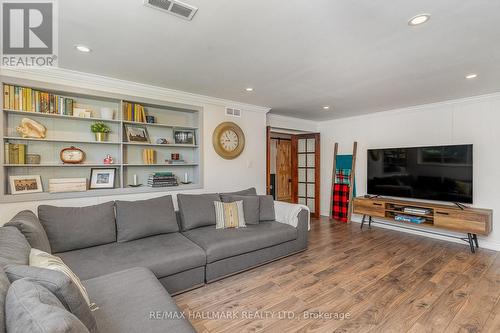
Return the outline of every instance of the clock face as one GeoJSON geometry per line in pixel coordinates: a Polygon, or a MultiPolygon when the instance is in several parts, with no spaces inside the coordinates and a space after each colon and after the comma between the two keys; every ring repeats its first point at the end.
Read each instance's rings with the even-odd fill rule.
{"type": "Polygon", "coordinates": [[[243,132],[240,127],[236,124],[231,122],[225,122],[218,125],[214,131],[213,136],[213,145],[216,152],[222,157],[226,159],[233,159],[239,156],[242,152],[244,148],[245,144],[245,137],[243,132]]]}
{"type": "Polygon", "coordinates": [[[80,163],[84,161],[85,155],[83,151],[79,149],[74,147],[70,147],[70,148],[63,149],[60,154],[60,156],[61,160],[65,163],[80,163]]]}
{"type": "Polygon", "coordinates": [[[239,142],[239,140],[238,136],[234,130],[230,129],[229,129],[221,133],[220,141],[222,148],[227,151],[230,152],[234,151],[238,146],[239,142]]]}

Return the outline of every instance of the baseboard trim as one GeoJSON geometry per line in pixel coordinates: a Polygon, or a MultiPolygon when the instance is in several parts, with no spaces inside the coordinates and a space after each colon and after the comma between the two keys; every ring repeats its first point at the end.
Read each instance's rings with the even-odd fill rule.
{"type": "MultiPolygon", "coordinates": [[[[393,226],[385,224],[377,223],[377,219],[373,219],[371,224],[381,228],[423,236],[430,238],[442,240],[460,244],[463,244],[464,246],[468,246],[467,244],[460,240],[454,237],[463,237],[464,235],[459,233],[455,233],[443,230],[438,231],[444,235],[431,234],[424,232],[420,231],[415,228],[400,228],[397,226],[393,226]]],[[[487,240],[480,236],[478,236],[479,244],[480,248],[483,248],[496,251],[500,251],[500,244],[493,242],[487,240]]],[[[353,215],[351,219],[352,222],[360,224],[362,217],[358,215],[353,215]]],[[[366,224],[365,222],[365,227],[367,227],[366,224]]]]}

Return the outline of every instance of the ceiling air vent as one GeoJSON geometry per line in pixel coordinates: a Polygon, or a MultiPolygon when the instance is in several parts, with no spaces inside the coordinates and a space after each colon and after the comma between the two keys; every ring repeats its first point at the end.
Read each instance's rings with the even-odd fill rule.
{"type": "Polygon", "coordinates": [[[226,106],[225,111],[226,116],[241,117],[241,110],[239,109],[231,108],[227,107],[226,106]]]}
{"type": "Polygon", "coordinates": [[[158,9],[169,13],[176,16],[189,20],[191,20],[195,14],[197,12],[198,8],[176,0],[144,0],[144,5],[150,7],[158,9]]]}

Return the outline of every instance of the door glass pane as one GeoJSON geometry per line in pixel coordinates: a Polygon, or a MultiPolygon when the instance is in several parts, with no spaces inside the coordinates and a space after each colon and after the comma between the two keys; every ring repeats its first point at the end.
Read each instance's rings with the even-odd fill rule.
{"type": "Polygon", "coordinates": [[[313,182],[314,184],[315,180],[315,169],[307,169],[307,182],[313,182]]]}
{"type": "Polygon", "coordinates": [[[315,154],[307,154],[307,166],[310,167],[314,167],[315,165],[315,154]]]}
{"type": "Polygon", "coordinates": [[[298,151],[299,153],[306,152],[306,139],[299,139],[298,142],[298,151]]]}
{"type": "Polygon", "coordinates": [[[299,154],[298,157],[298,166],[301,167],[306,167],[306,155],[304,154],[299,154]]]}
{"type": "Polygon", "coordinates": [[[305,197],[306,195],[306,184],[303,184],[299,183],[298,186],[298,196],[301,197],[305,197]]]}
{"type": "Polygon", "coordinates": [[[307,205],[309,208],[312,214],[313,213],[315,212],[315,200],[313,199],[307,199],[307,205]]]}
{"type": "Polygon", "coordinates": [[[314,198],[315,196],[315,185],[314,183],[310,184],[308,182],[307,187],[307,197],[310,198],[314,198]]]}
{"type": "Polygon", "coordinates": [[[300,182],[304,182],[308,181],[306,179],[306,169],[298,169],[298,181],[300,182]]]}
{"type": "Polygon", "coordinates": [[[298,198],[298,203],[304,205],[306,205],[306,199],[304,198],[298,198]]]}
{"type": "Polygon", "coordinates": [[[315,152],[315,139],[307,139],[307,152],[315,152]]]}

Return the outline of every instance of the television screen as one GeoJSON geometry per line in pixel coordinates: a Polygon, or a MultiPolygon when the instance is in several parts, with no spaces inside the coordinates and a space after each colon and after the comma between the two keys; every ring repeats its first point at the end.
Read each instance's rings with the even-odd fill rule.
{"type": "Polygon", "coordinates": [[[473,179],[473,145],[450,145],[443,146],[379,149],[368,149],[367,182],[367,194],[432,200],[462,203],[472,203],[473,179]]]}

